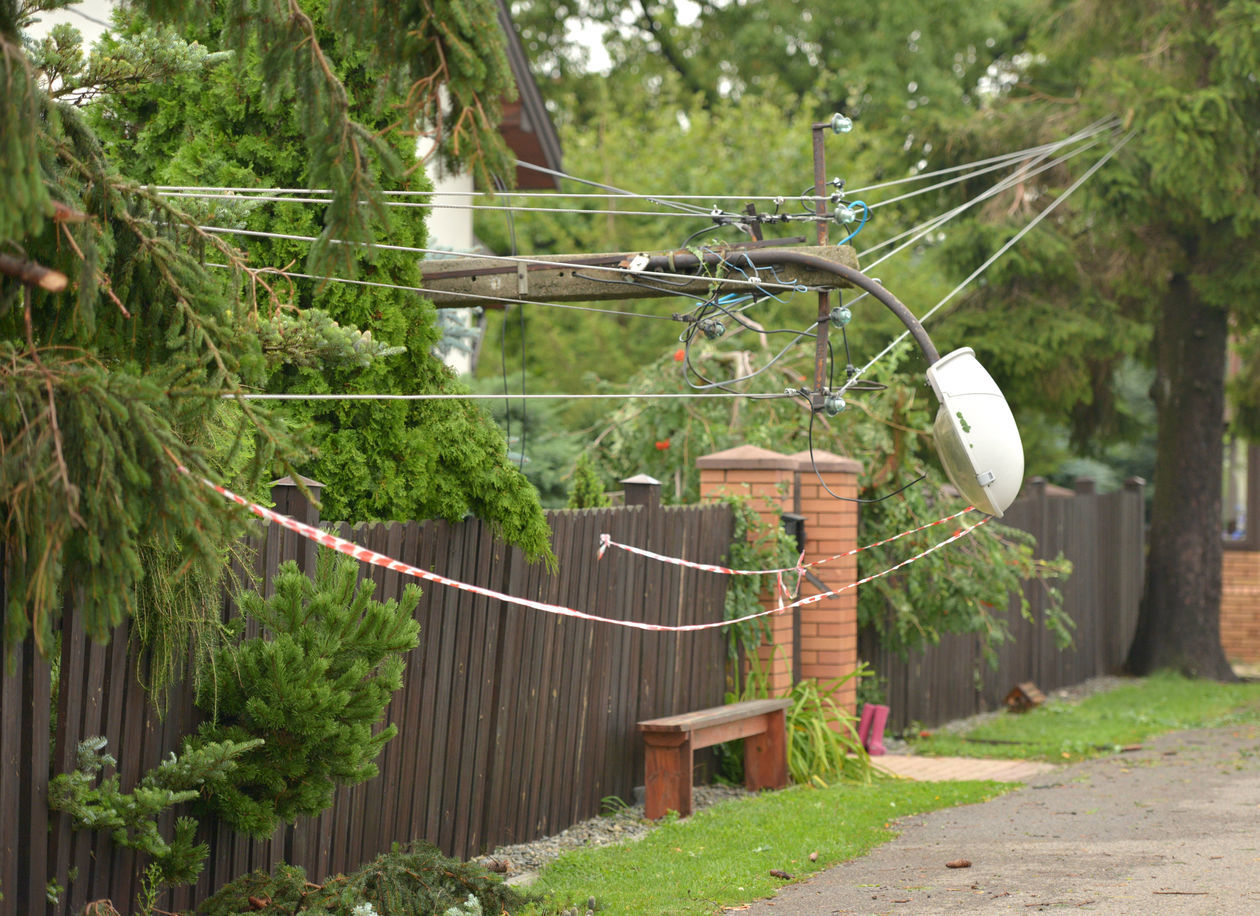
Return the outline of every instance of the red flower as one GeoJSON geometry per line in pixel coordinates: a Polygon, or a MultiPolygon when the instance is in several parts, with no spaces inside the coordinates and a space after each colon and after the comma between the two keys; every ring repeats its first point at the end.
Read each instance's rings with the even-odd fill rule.
{"type": "Polygon", "coordinates": [[[682,362],[685,358],[685,350],[680,348],[674,352],[674,360],[677,362],[682,362]]]}
{"type": "Polygon", "coordinates": [[[669,438],[664,440],[659,440],[655,442],[655,446],[657,450],[664,451],[670,447],[670,442],[669,438]]]}

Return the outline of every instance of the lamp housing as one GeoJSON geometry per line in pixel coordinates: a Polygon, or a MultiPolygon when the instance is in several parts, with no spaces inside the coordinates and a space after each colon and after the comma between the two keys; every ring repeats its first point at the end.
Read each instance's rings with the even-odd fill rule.
{"type": "Polygon", "coordinates": [[[1022,484],[1024,469],[1022,444],[1014,417],[1000,389],[976,358],[973,349],[965,347],[946,354],[928,368],[926,375],[940,403],[933,429],[938,455],[951,482],[974,507],[991,516],[1000,518],[1017,496],[1022,484]]]}

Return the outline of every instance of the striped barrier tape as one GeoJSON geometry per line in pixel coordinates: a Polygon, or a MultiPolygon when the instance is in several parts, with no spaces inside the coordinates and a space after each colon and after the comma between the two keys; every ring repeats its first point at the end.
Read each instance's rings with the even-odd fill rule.
{"type": "MultiPolygon", "coordinates": [[[[830,592],[811,596],[783,606],[781,596],[779,607],[729,620],[687,625],[665,625],[607,618],[552,604],[508,595],[489,589],[456,580],[418,568],[355,544],[338,536],[256,504],[218,484],[204,478],[199,478],[206,486],[264,520],[277,524],[317,543],[363,562],[416,578],[480,595],[491,599],[556,615],[648,631],[669,632],[688,632],[727,627],[823,600],[893,572],[965,536],[988,521],[987,516],[975,525],[956,530],[952,536],[883,572],[871,575],[830,592]]],[[[191,475],[187,468],[180,466],[180,470],[191,475]]]]}
{"type": "Polygon", "coordinates": [[[736,569],[710,564],[704,564],[659,554],[642,548],[624,544],[614,540],[608,533],[601,533],[598,557],[602,558],[609,547],[615,547],[628,552],[670,564],[726,575],[755,575],[778,574],[793,572],[801,573],[806,569],[816,567],[835,560],[855,555],[863,551],[881,547],[902,538],[956,519],[975,509],[971,505],[960,511],[871,544],[857,547],[845,552],[807,563],[802,562],[804,554],[802,553],[796,566],[783,568],[754,570],[736,569]]]}

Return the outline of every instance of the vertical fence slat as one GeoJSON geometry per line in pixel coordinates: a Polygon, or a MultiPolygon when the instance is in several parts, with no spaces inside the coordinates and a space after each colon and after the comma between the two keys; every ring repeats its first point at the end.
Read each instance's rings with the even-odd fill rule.
{"type": "MultiPolygon", "coordinates": [[[[23,671],[25,659],[17,653],[11,667],[7,658],[0,658],[0,887],[17,889],[19,885],[18,876],[30,868],[27,859],[31,843],[30,826],[20,820],[19,803],[23,785],[22,770],[24,763],[21,742],[23,731],[22,710],[24,706],[23,671]]],[[[20,913],[16,891],[0,900],[0,915],[15,916],[20,913]]],[[[0,583],[0,599],[4,598],[2,581],[0,583]]]]}

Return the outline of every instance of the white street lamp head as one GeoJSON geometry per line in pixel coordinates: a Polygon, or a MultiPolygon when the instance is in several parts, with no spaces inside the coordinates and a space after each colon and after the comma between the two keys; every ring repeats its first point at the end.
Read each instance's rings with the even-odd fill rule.
{"type": "Polygon", "coordinates": [[[942,357],[927,369],[927,378],[941,403],[933,427],[938,454],[949,478],[969,502],[982,512],[1000,518],[1017,496],[1023,481],[1024,459],[1019,432],[1012,413],[999,387],[977,360],[971,348],[961,348],[942,357]]]}

